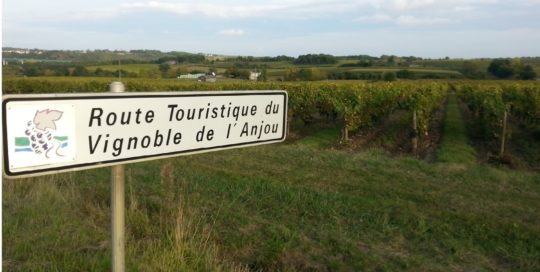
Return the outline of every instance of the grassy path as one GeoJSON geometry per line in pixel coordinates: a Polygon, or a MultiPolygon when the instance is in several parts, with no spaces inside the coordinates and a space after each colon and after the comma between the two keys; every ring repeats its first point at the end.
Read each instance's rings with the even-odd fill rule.
{"type": "Polygon", "coordinates": [[[455,94],[449,94],[446,117],[445,117],[441,143],[436,155],[438,162],[466,164],[467,165],[476,163],[476,154],[474,148],[469,145],[467,135],[465,124],[457,103],[457,99],[455,94]]]}

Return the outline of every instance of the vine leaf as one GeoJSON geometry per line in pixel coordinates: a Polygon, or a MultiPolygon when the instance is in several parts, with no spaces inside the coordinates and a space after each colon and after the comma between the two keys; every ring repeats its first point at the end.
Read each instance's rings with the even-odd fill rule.
{"type": "Polygon", "coordinates": [[[59,120],[62,116],[63,112],[56,110],[51,110],[48,109],[40,111],[36,111],[33,121],[37,129],[43,130],[44,131],[48,128],[55,130],[56,130],[56,126],[55,121],[59,120]]]}

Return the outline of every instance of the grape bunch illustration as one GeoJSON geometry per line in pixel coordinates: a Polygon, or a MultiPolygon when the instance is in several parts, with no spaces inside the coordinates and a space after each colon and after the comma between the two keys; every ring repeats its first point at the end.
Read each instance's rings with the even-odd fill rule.
{"type": "Polygon", "coordinates": [[[56,130],[56,126],[55,121],[58,121],[62,116],[63,112],[56,110],[45,109],[47,110],[37,111],[32,121],[28,121],[25,134],[30,140],[32,150],[37,154],[45,154],[46,158],[51,158],[50,152],[53,151],[59,156],[63,156],[57,151],[61,145],[57,140],[55,140],[52,133],[56,130]]]}

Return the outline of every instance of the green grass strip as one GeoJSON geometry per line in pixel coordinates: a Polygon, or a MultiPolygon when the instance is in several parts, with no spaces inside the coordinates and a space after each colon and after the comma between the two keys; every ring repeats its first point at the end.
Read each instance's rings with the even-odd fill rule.
{"type": "Polygon", "coordinates": [[[54,136],[54,140],[55,139],[59,141],[67,141],[68,137],[69,136],[54,136]]]}
{"type": "Polygon", "coordinates": [[[15,145],[18,146],[29,146],[30,144],[30,140],[26,137],[16,137],[15,140],[15,145]]]}
{"type": "Polygon", "coordinates": [[[338,143],[340,135],[340,128],[326,128],[318,131],[310,135],[305,137],[298,141],[298,143],[307,146],[315,148],[326,148],[331,146],[334,144],[338,143]]]}
{"type": "Polygon", "coordinates": [[[441,143],[438,151],[437,152],[437,162],[453,163],[474,164],[476,161],[476,153],[473,147],[469,145],[464,121],[458,106],[456,96],[455,94],[450,94],[448,102],[441,143]]]}

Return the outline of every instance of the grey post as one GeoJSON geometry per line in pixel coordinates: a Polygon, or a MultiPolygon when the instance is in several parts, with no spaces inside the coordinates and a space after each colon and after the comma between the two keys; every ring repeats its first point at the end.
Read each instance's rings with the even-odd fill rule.
{"type": "MultiPolygon", "coordinates": [[[[111,240],[112,248],[112,271],[117,272],[125,272],[125,173],[124,164],[118,165],[112,166],[111,179],[111,219],[112,241],[111,240]]],[[[112,82],[109,87],[109,92],[118,93],[124,92],[125,88],[123,83],[119,82],[112,82]]]]}

